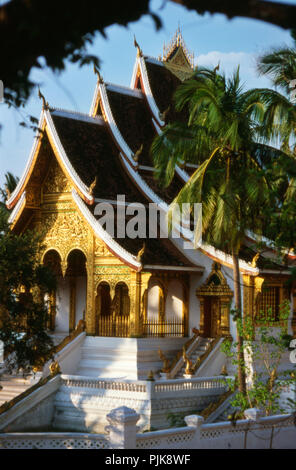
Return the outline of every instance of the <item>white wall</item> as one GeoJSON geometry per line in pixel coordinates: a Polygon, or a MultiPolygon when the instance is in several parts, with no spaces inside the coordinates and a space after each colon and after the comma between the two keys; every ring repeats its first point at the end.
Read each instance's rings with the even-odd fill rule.
{"type": "Polygon", "coordinates": [[[60,332],[69,332],[69,318],[70,298],[70,294],[69,279],[60,277],[58,279],[58,283],[56,299],[56,312],[55,327],[55,331],[60,332]]]}
{"type": "Polygon", "coordinates": [[[152,280],[148,290],[148,301],[147,314],[147,318],[150,320],[158,320],[159,310],[159,297],[160,289],[156,281],[152,280]]]}
{"type": "Polygon", "coordinates": [[[83,319],[83,312],[86,308],[86,287],[87,289],[86,277],[81,277],[81,276],[76,278],[76,309],[75,324],[76,326],[79,321],[79,320],[83,319]]]}
{"type": "Polygon", "coordinates": [[[166,301],[165,315],[166,319],[170,320],[175,319],[182,321],[183,309],[183,287],[180,281],[177,280],[173,280],[169,283],[167,296],[166,301]]]}

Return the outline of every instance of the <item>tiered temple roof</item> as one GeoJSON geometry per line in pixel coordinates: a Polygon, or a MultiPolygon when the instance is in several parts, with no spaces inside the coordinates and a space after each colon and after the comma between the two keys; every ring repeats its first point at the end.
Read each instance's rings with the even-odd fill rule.
{"type": "MultiPolygon", "coordinates": [[[[107,233],[98,222],[94,214],[95,203],[99,201],[115,202],[117,195],[124,195],[126,202],[135,202],[147,205],[150,202],[157,203],[165,210],[194,170],[194,165],[187,165],[184,170],[177,167],[174,179],[168,188],[162,188],[154,177],[153,166],[149,150],[153,139],[166,123],[175,119],[186,119],[186,114],[175,112],[172,102],[174,92],[181,81],[183,69],[185,77],[192,70],[193,62],[185,49],[178,32],[174,44],[162,60],[145,57],[139,48],[130,88],[104,83],[100,76],[98,81],[89,115],[49,108],[45,107],[42,111],[39,126],[42,132],[36,137],[26,169],[16,189],[7,202],[9,208],[14,208],[10,218],[16,229],[24,228],[31,214],[40,204],[40,200],[30,200],[31,188],[44,180],[50,166],[55,158],[71,183],[73,200],[86,221],[92,226],[94,233],[104,241],[110,251],[122,261],[134,269],[139,270],[146,266],[166,266],[177,269],[203,271],[202,267],[193,262],[187,254],[170,239],[146,239],[144,253],[140,259],[137,255],[143,246],[143,239],[117,238],[107,233]]],[[[231,267],[232,262],[231,257],[203,244],[201,251],[208,256],[231,267]]],[[[249,251],[245,257],[242,251],[240,266],[243,272],[254,274],[259,272],[257,267],[252,266],[249,251]]]]}

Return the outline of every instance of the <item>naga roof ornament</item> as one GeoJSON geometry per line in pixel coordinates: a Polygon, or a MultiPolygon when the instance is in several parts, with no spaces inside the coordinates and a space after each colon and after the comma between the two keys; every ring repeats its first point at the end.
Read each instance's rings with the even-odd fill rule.
{"type": "Polygon", "coordinates": [[[101,75],[99,70],[94,64],[94,73],[96,74],[98,78],[98,82],[100,83],[104,83],[104,81],[102,75],[101,75]]]}
{"type": "Polygon", "coordinates": [[[45,98],[43,94],[41,92],[39,87],[38,90],[38,95],[39,97],[42,101],[42,108],[43,110],[47,110],[49,109],[49,105],[45,98]]]}
{"type": "Polygon", "coordinates": [[[137,49],[137,57],[142,57],[143,55],[143,53],[137,41],[136,42],[136,38],[134,35],[134,45],[137,49]]]}

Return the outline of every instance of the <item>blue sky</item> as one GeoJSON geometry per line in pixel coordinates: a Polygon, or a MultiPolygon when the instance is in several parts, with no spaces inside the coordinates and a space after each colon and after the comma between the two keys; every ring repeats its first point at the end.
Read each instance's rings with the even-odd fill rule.
{"type": "MultiPolygon", "coordinates": [[[[87,51],[100,57],[101,61],[101,73],[106,81],[129,86],[136,54],[133,42],[134,33],[145,55],[158,57],[162,52],[163,44],[169,42],[180,23],[184,39],[189,50],[194,52],[196,63],[202,65],[216,65],[220,60],[220,68],[228,74],[240,63],[241,77],[247,88],[270,86],[270,81],[264,77],[258,77],[255,68],[256,58],[264,52],[280,45],[291,45],[290,33],[282,29],[257,20],[239,19],[229,20],[222,15],[199,15],[173,3],[161,0],[152,0],[151,9],[160,16],[164,27],[157,33],[151,19],[147,16],[125,28],[114,25],[106,30],[107,40],[97,35],[93,45],[87,51]]],[[[57,76],[47,69],[42,71],[33,70],[31,78],[40,84],[41,90],[51,106],[88,113],[90,108],[96,82],[96,78],[91,67],[86,66],[81,68],[69,63],[64,72],[57,76]]],[[[33,115],[39,118],[41,106],[36,90],[25,108],[20,111],[8,109],[4,104],[0,104],[0,122],[3,126],[0,135],[0,185],[3,185],[5,171],[10,171],[18,176],[22,175],[33,141],[33,131],[20,127],[19,123],[25,114],[33,115]]]]}

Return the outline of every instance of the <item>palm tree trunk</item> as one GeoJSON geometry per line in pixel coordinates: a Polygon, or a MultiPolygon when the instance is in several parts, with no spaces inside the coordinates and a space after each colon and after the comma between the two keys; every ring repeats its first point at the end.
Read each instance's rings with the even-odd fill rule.
{"type": "MultiPolygon", "coordinates": [[[[240,280],[239,261],[238,254],[232,249],[233,266],[234,288],[235,307],[237,312],[237,316],[242,319],[242,308],[241,295],[240,280]]],[[[237,344],[238,366],[238,380],[239,392],[246,394],[246,382],[245,365],[243,345],[243,338],[237,328],[237,344]]]]}

